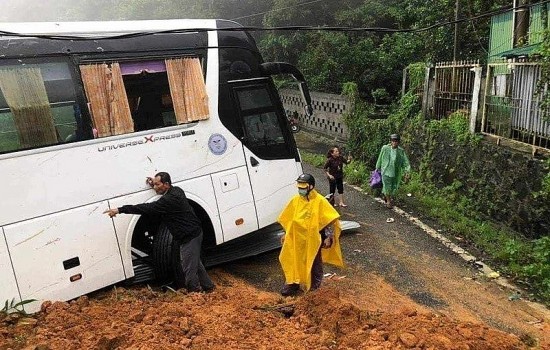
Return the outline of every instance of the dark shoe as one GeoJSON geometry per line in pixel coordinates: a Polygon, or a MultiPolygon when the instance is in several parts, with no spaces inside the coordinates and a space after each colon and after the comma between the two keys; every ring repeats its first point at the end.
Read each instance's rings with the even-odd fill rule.
{"type": "Polygon", "coordinates": [[[317,283],[319,284],[312,284],[310,288],[310,291],[313,291],[319,289],[321,285],[321,283],[317,283]]]}
{"type": "Polygon", "coordinates": [[[299,289],[299,284],[285,284],[282,289],[281,291],[281,295],[284,296],[289,296],[297,294],[300,288],[299,289]]]}
{"type": "Polygon", "coordinates": [[[209,294],[207,293],[211,293],[215,290],[216,286],[214,285],[211,286],[207,288],[204,287],[202,288],[203,292],[209,294]]]}

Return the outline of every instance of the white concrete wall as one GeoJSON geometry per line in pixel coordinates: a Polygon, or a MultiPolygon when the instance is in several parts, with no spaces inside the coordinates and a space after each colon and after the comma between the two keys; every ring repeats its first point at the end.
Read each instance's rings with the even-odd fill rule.
{"type": "Polygon", "coordinates": [[[315,92],[311,92],[312,103],[314,111],[311,117],[306,116],[304,109],[305,104],[298,90],[282,89],[279,92],[284,108],[288,115],[292,115],[296,111],[302,128],[318,132],[330,137],[342,140],[347,140],[348,136],[348,129],[344,122],[343,117],[344,113],[351,108],[351,104],[346,97],[339,95],[315,92]]]}

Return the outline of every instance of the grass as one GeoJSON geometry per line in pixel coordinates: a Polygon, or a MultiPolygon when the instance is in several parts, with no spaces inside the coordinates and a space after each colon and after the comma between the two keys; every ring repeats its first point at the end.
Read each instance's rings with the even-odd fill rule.
{"type": "Polygon", "coordinates": [[[414,205],[416,210],[434,219],[443,227],[450,231],[453,235],[463,237],[477,249],[481,250],[501,271],[513,280],[524,285],[535,294],[536,298],[550,306],[550,237],[543,237],[539,239],[529,240],[509,228],[482,217],[472,209],[467,198],[448,195],[446,189],[437,190],[422,182],[414,173],[411,181],[402,187],[401,193],[414,193],[415,201],[414,205]]]}
{"type": "MultiPolygon", "coordinates": [[[[435,220],[440,226],[451,232],[452,235],[462,237],[476,248],[484,253],[501,271],[512,279],[526,286],[543,303],[550,305],[550,237],[544,237],[537,240],[528,240],[508,228],[504,227],[479,216],[471,206],[469,201],[464,197],[457,196],[452,188],[461,184],[454,184],[446,188],[439,190],[422,181],[417,173],[413,172],[409,182],[402,185],[398,193],[398,201],[405,202],[414,207],[416,211],[435,220]],[[403,193],[412,193],[414,197],[404,197],[403,193]]],[[[356,161],[344,167],[346,182],[359,186],[367,193],[374,195],[368,184],[372,169],[367,169],[363,163],[356,161]]],[[[302,160],[317,167],[323,167],[325,156],[301,151],[302,160]]]]}

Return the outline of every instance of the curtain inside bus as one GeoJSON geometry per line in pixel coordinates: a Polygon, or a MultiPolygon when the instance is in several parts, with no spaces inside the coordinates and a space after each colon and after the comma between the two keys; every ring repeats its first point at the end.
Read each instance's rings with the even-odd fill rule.
{"type": "Polygon", "coordinates": [[[179,124],[200,120],[204,120],[209,118],[208,98],[206,91],[206,87],[199,58],[191,58],[167,59],[165,62],[176,119],[179,124]]]}
{"type": "Polygon", "coordinates": [[[18,134],[21,148],[28,148],[35,147],[57,143],[58,139],[48,98],[44,82],[39,68],[16,68],[14,69],[0,69],[0,88],[5,99],[14,117],[14,121],[18,134]]]}
{"type": "Polygon", "coordinates": [[[81,74],[87,98],[89,102],[93,124],[97,131],[98,137],[102,137],[122,134],[135,131],[131,114],[119,64],[117,63],[108,64],[93,64],[80,66],[81,74]]]}

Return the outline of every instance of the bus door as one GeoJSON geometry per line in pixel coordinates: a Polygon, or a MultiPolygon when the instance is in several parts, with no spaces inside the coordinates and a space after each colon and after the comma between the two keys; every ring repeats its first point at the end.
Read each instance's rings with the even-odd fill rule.
{"type": "Polygon", "coordinates": [[[234,94],[243,128],[243,148],[257,212],[259,229],[275,222],[285,205],[296,192],[295,180],[301,172],[301,168],[294,140],[289,130],[284,112],[280,106],[277,93],[270,79],[255,79],[251,81],[232,83],[234,94]]]}

